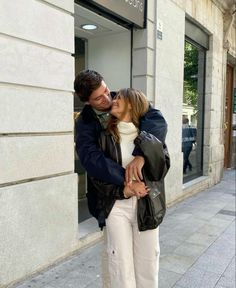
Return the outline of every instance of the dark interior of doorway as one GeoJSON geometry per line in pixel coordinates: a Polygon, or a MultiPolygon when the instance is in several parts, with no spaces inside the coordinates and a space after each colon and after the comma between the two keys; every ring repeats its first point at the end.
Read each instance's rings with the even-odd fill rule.
{"type": "MultiPolygon", "coordinates": [[[[86,196],[86,173],[80,162],[79,158],[75,150],[75,171],[78,175],[78,222],[80,223],[91,217],[88,210],[86,196]]],[[[75,52],[74,56],[75,60],[75,77],[82,69],[83,71],[86,67],[86,40],[79,38],[75,37],[75,52]]],[[[84,104],[82,103],[76,95],[74,95],[74,120],[75,122],[78,116],[79,116],[80,112],[82,109],[84,104]]],[[[75,141],[76,139],[76,131],[75,133],[75,141]]]]}

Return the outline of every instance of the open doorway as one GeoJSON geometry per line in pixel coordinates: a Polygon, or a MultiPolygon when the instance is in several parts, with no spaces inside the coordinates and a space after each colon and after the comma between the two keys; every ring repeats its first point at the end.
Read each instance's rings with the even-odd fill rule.
{"type": "MultiPolygon", "coordinates": [[[[117,90],[124,87],[131,87],[131,31],[104,17],[77,4],[75,4],[75,77],[82,69],[90,69],[98,71],[104,78],[110,90],[117,90]],[[84,25],[94,25],[86,27],[90,29],[85,29],[84,25]]],[[[87,208],[86,193],[86,173],[81,164],[75,151],[75,172],[78,173],[79,178],[78,187],[78,195],[79,223],[89,218],[90,216],[87,208]]],[[[80,102],[78,98],[74,97],[74,119],[76,120],[84,104],[80,102]]]]}

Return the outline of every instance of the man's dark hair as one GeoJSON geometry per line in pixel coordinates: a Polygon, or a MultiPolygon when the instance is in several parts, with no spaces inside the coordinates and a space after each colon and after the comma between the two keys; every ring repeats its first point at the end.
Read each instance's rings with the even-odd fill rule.
{"type": "Polygon", "coordinates": [[[88,101],[90,96],[93,91],[100,87],[103,77],[97,72],[93,70],[82,70],[76,77],[74,83],[74,89],[76,94],[80,99],[83,103],[84,102],[88,101]]]}

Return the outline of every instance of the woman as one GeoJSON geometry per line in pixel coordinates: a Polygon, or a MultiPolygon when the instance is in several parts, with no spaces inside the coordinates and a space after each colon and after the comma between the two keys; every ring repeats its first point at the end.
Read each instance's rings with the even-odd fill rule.
{"type": "MultiPolygon", "coordinates": [[[[159,244],[158,236],[159,232],[158,228],[141,232],[140,233],[137,221],[137,202],[140,197],[146,196],[149,190],[145,183],[134,180],[130,183],[125,183],[125,187],[123,191],[123,198],[120,196],[119,187],[93,179],[93,183],[99,192],[98,209],[99,213],[98,220],[105,219],[106,229],[109,270],[111,284],[111,288],[139,288],[143,287],[154,288],[158,288],[159,244]]],[[[133,159],[132,153],[134,149],[134,141],[137,137],[139,133],[138,129],[140,118],[147,112],[149,105],[145,95],[140,91],[128,88],[120,90],[113,101],[111,112],[111,116],[105,133],[101,134],[100,145],[106,156],[121,164],[125,168],[128,163],[133,159]]]]}

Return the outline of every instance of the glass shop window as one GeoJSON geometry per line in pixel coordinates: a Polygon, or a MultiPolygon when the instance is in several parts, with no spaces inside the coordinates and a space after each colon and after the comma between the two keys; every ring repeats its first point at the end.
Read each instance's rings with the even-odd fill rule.
{"type": "Polygon", "coordinates": [[[183,163],[183,182],[186,183],[186,182],[202,175],[203,173],[203,150],[204,104],[205,69],[206,49],[186,38],[185,45],[184,68],[184,90],[183,97],[182,120],[182,141],[183,163]]]}

